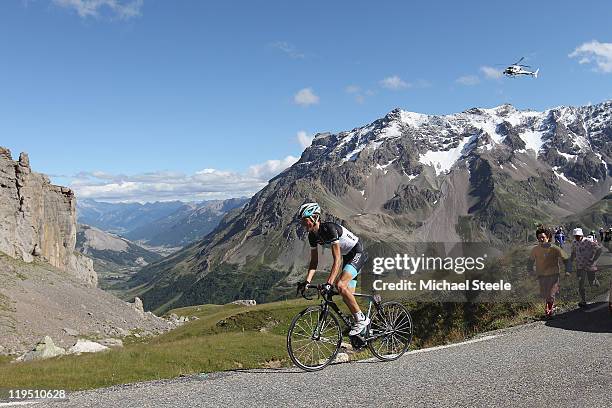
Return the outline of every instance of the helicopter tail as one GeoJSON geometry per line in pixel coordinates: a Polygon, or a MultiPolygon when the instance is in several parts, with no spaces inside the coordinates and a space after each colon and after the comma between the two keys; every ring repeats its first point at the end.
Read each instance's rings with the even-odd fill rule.
{"type": "Polygon", "coordinates": [[[534,78],[537,78],[538,77],[539,69],[539,67],[533,74],[534,78]]]}

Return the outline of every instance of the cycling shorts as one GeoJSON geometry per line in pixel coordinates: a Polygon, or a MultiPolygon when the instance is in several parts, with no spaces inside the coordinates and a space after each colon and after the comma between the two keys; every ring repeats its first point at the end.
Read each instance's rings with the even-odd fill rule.
{"type": "Polygon", "coordinates": [[[343,271],[351,274],[352,278],[348,286],[351,288],[355,288],[357,284],[356,278],[359,273],[366,262],[368,258],[367,253],[364,251],[360,241],[358,241],[352,249],[345,255],[343,255],[343,271]]]}

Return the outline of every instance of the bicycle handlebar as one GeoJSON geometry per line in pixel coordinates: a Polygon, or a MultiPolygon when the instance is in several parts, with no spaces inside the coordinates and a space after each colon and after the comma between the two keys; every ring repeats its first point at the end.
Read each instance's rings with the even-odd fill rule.
{"type": "MultiPolygon", "coordinates": [[[[305,292],[309,289],[316,289],[319,295],[320,295],[324,285],[320,284],[316,285],[311,284],[307,284],[305,289],[301,294],[302,297],[308,300],[312,300],[314,298],[306,296],[305,292]]],[[[330,298],[335,295],[339,294],[335,288],[336,287],[332,286],[332,291],[328,293],[330,298]]]]}

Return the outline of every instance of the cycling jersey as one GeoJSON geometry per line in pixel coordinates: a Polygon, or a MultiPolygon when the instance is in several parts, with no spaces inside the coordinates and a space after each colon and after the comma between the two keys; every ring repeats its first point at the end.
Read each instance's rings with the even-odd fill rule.
{"type": "Polygon", "coordinates": [[[316,248],[318,244],[328,248],[334,243],[339,242],[341,254],[346,255],[353,249],[359,240],[359,238],[347,229],[342,226],[332,222],[325,222],[321,223],[317,232],[309,232],[308,237],[311,248],[316,248]]]}
{"type": "Polygon", "coordinates": [[[343,259],[343,263],[342,268],[343,272],[350,273],[353,279],[349,282],[349,287],[355,288],[357,284],[356,276],[357,277],[368,258],[367,254],[364,250],[358,237],[342,226],[332,222],[322,222],[317,232],[309,232],[308,237],[311,248],[316,248],[318,244],[328,248],[334,243],[338,242],[343,259]]]}

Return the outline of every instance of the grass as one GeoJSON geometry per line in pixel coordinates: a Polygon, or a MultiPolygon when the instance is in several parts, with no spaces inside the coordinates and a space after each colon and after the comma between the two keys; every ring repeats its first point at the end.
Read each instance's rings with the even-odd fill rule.
{"type": "MultiPolygon", "coordinates": [[[[167,312],[182,316],[198,318],[168,333],[152,338],[130,336],[124,339],[125,347],[102,353],[77,356],[66,356],[49,360],[8,365],[9,358],[0,357],[0,388],[59,388],[73,390],[89,389],[133,382],[162,379],[206,372],[290,365],[286,350],[286,333],[293,316],[308,305],[317,305],[316,301],[297,299],[248,307],[237,305],[204,305],[179,308],[167,312]]],[[[413,318],[414,330],[413,349],[461,341],[476,334],[533,321],[544,317],[542,302],[511,303],[421,302],[412,301],[407,304],[413,318]]],[[[561,276],[562,289],[558,304],[564,309],[564,303],[575,304],[569,295],[575,291],[576,278],[561,276]]],[[[502,276],[514,265],[502,260],[498,264],[502,276]]],[[[599,275],[603,285],[608,285],[610,272],[599,275]]],[[[357,354],[357,358],[371,357],[368,351],[357,354]]],[[[509,258],[522,261],[525,257],[517,255],[509,258]]],[[[528,283],[535,287],[535,280],[531,277],[528,283]]]]}
{"type": "Polygon", "coordinates": [[[289,365],[285,345],[286,328],[294,314],[305,307],[305,301],[290,301],[252,307],[229,305],[222,306],[214,305],[197,306],[175,310],[178,315],[200,317],[162,336],[133,343],[128,342],[124,348],[101,353],[62,357],[48,360],[15,364],[9,364],[6,358],[0,359],[0,388],[20,387],[61,388],[75,390],[95,388],[133,382],[177,377],[183,375],[243,368],[260,368],[275,360],[282,365],[289,365]]]}
{"type": "MultiPolygon", "coordinates": [[[[290,365],[286,350],[286,332],[293,316],[305,307],[316,303],[303,300],[291,300],[248,307],[235,305],[206,305],[181,308],[170,311],[180,316],[195,316],[199,318],[159,337],[125,342],[125,347],[101,353],[62,357],[48,360],[14,364],[8,364],[8,358],[0,358],[0,388],[40,388],[78,390],[95,388],[141,381],[163,379],[206,372],[290,365]]],[[[525,322],[534,313],[528,306],[474,305],[474,310],[466,309],[464,304],[422,303],[410,305],[415,325],[415,348],[461,340],[480,331],[494,329],[525,322]]],[[[367,351],[357,354],[358,358],[371,357],[367,351]]]]}

